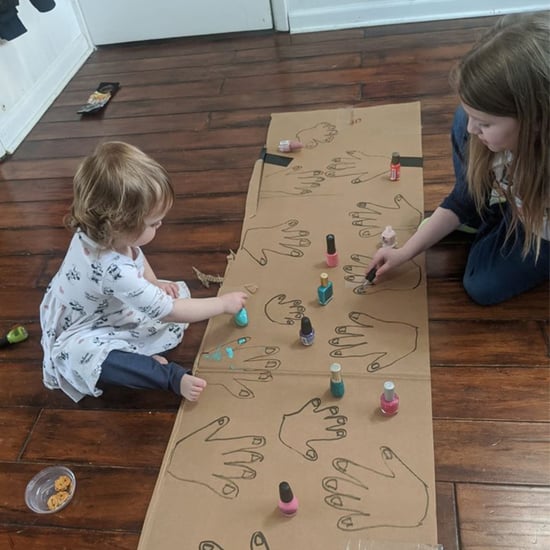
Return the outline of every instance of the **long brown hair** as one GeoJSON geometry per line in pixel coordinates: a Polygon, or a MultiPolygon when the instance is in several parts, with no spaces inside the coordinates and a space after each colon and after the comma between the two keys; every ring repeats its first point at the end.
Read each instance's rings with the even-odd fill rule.
{"type": "Polygon", "coordinates": [[[157,162],[137,148],[124,142],[107,142],[98,146],[92,155],[88,156],[80,165],[73,181],[74,196],[70,214],[65,217],[65,224],[72,230],[80,229],[103,248],[111,248],[118,236],[123,235],[139,236],[145,227],[145,218],[154,212],[164,213],[172,206],[174,199],[174,192],[166,172],[157,162]]]}
{"type": "MultiPolygon", "coordinates": [[[[511,213],[511,221],[508,227],[507,238],[515,235],[519,222],[523,225],[525,236],[523,244],[524,257],[532,250],[539,256],[545,214],[549,206],[550,172],[549,168],[550,126],[550,29],[548,13],[506,15],[486,34],[461,61],[452,77],[461,100],[473,109],[495,116],[515,118],[519,123],[518,143],[508,170],[510,184],[507,191],[497,188],[498,192],[505,194],[511,213]],[[522,206],[518,209],[514,196],[521,200],[522,206]]],[[[482,216],[489,192],[496,188],[492,168],[494,154],[474,136],[470,136],[468,148],[467,179],[470,192],[474,198],[478,210],[482,216]]]]}

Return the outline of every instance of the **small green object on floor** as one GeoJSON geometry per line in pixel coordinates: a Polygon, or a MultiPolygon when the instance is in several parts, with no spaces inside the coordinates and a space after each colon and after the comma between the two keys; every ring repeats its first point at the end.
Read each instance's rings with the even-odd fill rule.
{"type": "Polygon", "coordinates": [[[22,326],[20,325],[10,330],[5,336],[0,338],[0,347],[6,347],[9,345],[21,342],[28,338],[28,331],[22,326]]]}

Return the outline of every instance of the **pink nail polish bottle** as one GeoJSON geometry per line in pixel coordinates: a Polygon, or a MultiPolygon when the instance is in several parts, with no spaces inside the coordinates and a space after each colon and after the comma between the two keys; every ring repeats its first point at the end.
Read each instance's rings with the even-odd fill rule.
{"type": "Polygon", "coordinates": [[[386,381],[383,386],[384,390],[380,397],[380,406],[381,412],[385,415],[389,416],[397,414],[399,406],[399,396],[395,392],[395,384],[391,381],[386,381]]]}
{"type": "Polygon", "coordinates": [[[326,237],[326,263],[328,267],[336,267],[339,261],[338,254],[336,250],[335,241],[335,236],[332,234],[328,234],[326,237]]]}
{"type": "Polygon", "coordinates": [[[280,140],[278,147],[279,152],[292,152],[301,150],[303,148],[303,144],[297,140],[280,140]]]}
{"type": "Polygon", "coordinates": [[[288,482],[284,481],[279,484],[279,497],[278,508],[284,515],[288,516],[292,516],[297,512],[298,508],[298,500],[293,494],[292,490],[288,482]]]}

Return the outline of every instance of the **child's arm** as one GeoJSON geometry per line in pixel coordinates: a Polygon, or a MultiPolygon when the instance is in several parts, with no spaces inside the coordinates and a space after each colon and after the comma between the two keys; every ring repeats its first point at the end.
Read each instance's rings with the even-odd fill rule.
{"type": "Polygon", "coordinates": [[[205,320],[224,313],[231,314],[236,314],[244,307],[248,297],[246,293],[242,292],[232,292],[220,296],[209,298],[184,298],[174,300],[172,312],[161,320],[167,322],[190,323],[205,320]]]}
{"type": "Polygon", "coordinates": [[[168,281],[159,281],[156,276],[146,257],[143,255],[144,263],[144,278],[151,283],[160,288],[167,294],[173,298],[178,298],[179,294],[179,288],[177,283],[168,281]]]}
{"type": "Polygon", "coordinates": [[[367,272],[376,267],[376,280],[379,276],[383,275],[426,250],[457,228],[460,224],[458,216],[451,210],[444,208],[438,207],[426,223],[421,226],[402,247],[397,249],[384,247],[379,249],[376,253],[367,269],[367,272]]]}

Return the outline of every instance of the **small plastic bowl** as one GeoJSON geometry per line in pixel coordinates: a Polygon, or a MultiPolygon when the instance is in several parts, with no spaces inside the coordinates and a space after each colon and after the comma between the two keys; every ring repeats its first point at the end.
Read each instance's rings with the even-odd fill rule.
{"type": "Polygon", "coordinates": [[[76,488],[76,479],[74,474],[69,468],[62,466],[52,466],[41,471],[33,477],[27,485],[25,493],[25,501],[28,507],[33,511],[40,514],[48,514],[58,512],[68,505],[72,499],[76,488]],[[69,497],[55,509],[49,509],[47,503],[49,498],[56,493],[55,486],[55,481],[62,475],[68,476],[71,481],[71,485],[68,491],[69,497]]]}

